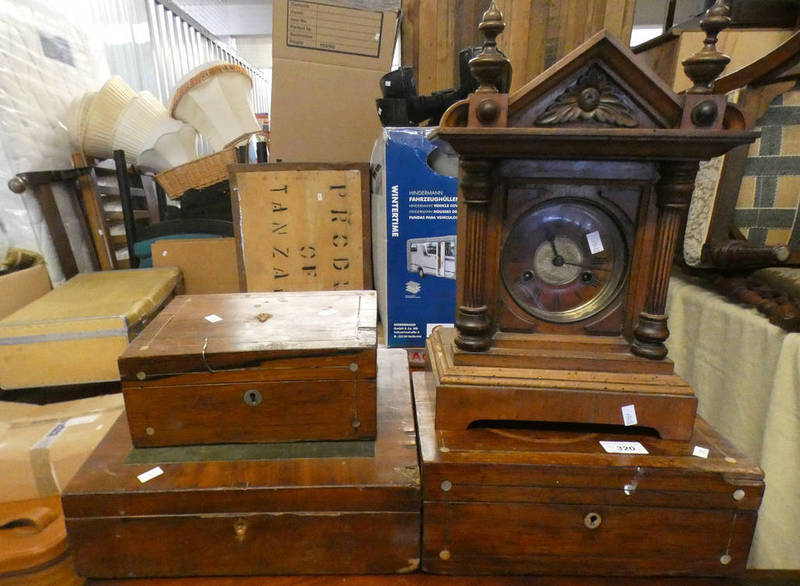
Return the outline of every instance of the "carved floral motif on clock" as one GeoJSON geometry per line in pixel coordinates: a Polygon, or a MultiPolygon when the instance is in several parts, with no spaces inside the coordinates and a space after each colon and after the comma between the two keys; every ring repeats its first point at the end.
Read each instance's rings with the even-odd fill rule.
{"type": "Polygon", "coordinates": [[[551,104],[545,110],[535,121],[535,125],[544,126],[551,126],[565,124],[578,120],[591,121],[610,126],[636,128],[639,124],[635,117],[635,112],[617,85],[595,64],[551,104]]]}

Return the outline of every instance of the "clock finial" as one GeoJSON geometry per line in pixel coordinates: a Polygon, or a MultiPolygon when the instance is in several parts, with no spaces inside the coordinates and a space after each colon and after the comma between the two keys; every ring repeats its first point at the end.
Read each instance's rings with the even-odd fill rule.
{"type": "Polygon", "coordinates": [[[493,0],[484,14],[478,28],[484,37],[483,48],[482,52],[470,60],[469,65],[473,76],[479,81],[480,85],[476,92],[481,93],[490,92],[497,93],[497,83],[507,67],[508,59],[496,47],[496,37],[506,28],[502,13],[498,8],[493,0]]]}
{"type": "Polygon", "coordinates": [[[693,87],[689,89],[686,93],[705,94],[712,93],[714,82],[730,61],[729,57],[718,51],[716,46],[718,33],[730,24],[729,8],[724,0],[716,0],[713,6],[707,10],[705,15],[700,21],[700,25],[706,34],[704,46],[701,50],[682,62],[686,74],[694,83],[693,87]]]}

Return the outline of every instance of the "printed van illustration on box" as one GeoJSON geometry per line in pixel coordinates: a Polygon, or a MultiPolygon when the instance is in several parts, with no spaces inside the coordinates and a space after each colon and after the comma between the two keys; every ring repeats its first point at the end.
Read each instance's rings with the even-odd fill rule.
{"type": "Polygon", "coordinates": [[[415,238],[406,241],[407,268],[409,272],[417,273],[420,278],[430,275],[450,279],[456,279],[456,265],[455,261],[456,251],[456,235],[446,235],[448,236],[415,238]]]}
{"type": "Polygon", "coordinates": [[[374,146],[371,163],[372,181],[373,261],[380,317],[388,346],[422,348],[430,332],[436,325],[452,325],[455,309],[457,186],[457,157],[445,143],[428,141],[427,136],[432,129],[418,128],[386,128],[374,146]]]}

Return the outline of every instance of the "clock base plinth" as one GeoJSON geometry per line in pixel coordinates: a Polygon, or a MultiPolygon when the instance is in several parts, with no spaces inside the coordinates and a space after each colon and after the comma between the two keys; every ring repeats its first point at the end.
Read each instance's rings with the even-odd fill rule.
{"type": "Polygon", "coordinates": [[[598,351],[581,350],[581,344],[592,345],[592,338],[580,336],[562,336],[561,347],[548,336],[541,336],[545,350],[536,348],[536,336],[527,335],[529,347],[522,347],[522,339],[509,335],[499,335],[500,346],[483,353],[469,353],[458,350],[454,343],[456,332],[451,328],[437,328],[428,339],[428,358],[436,386],[435,428],[445,430],[463,430],[476,421],[523,421],[623,425],[622,406],[634,405],[638,425],[655,429],[663,439],[689,440],[693,429],[698,401],[688,384],[673,373],[671,361],[657,362],[630,355],[629,351],[619,351],[625,345],[617,339],[597,338],[598,351]]]}

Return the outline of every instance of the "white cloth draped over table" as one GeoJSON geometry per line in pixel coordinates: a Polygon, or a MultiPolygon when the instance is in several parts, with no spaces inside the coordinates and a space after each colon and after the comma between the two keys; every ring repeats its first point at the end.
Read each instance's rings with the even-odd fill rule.
{"type": "Polygon", "coordinates": [[[754,568],[800,568],[800,333],[787,334],[754,309],[733,303],[683,274],[672,277],[667,307],[671,335],[667,343],[677,373],[692,386],[699,400],[699,414],[764,469],[766,486],[748,566],[754,568]]]}

